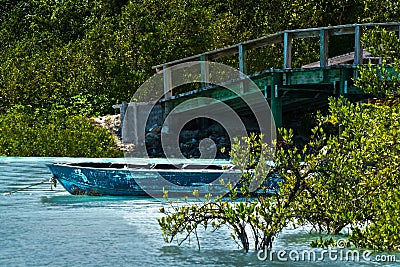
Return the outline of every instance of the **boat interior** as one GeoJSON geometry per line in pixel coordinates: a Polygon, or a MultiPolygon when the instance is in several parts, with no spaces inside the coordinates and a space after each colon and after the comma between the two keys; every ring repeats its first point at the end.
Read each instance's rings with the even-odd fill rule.
{"type": "Polygon", "coordinates": [[[101,162],[84,162],[80,163],[71,163],[66,165],[77,167],[93,168],[108,169],[146,169],[165,170],[169,169],[174,170],[179,170],[196,169],[219,170],[228,170],[235,169],[235,166],[231,164],[211,164],[181,163],[177,164],[167,163],[144,163],[140,162],[130,163],[123,163],[101,162]]]}

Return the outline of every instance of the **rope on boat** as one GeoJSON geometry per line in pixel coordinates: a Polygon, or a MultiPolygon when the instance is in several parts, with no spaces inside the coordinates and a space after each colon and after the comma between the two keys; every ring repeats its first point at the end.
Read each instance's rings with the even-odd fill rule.
{"type": "Polygon", "coordinates": [[[54,176],[49,179],[45,179],[40,182],[36,182],[38,183],[31,184],[25,187],[3,193],[3,195],[9,195],[22,191],[29,189],[29,188],[44,184],[49,182],[51,187],[51,190],[53,190],[53,186],[56,187],[57,183],[57,181],[54,176]]]}
{"type": "Polygon", "coordinates": [[[57,185],[57,180],[53,175],[49,180],[50,185],[51,189],[52,191],[53,189],[53,185],[55,189],[57,185]]]}

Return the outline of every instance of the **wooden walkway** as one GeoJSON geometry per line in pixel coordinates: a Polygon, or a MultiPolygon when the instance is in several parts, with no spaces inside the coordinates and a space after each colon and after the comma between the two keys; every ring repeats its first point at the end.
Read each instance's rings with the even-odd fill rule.
{"type": "MultiPolygon", "coordinates": [[[[163,105],[175,106],[189,98],[201,96],[211,97],[224,102],[232,106],[240,113],[246,114],[246,110],[240,103],[239,97],[221,87],[209,84],[209,74],[207,69],[202,69],[201,73],[202,89],[175,94],[172,88],[170,67],[183,63],[193,61],[210,61],[235,54],[238,54],[238,69],[257,84],[269,103],[277,126],[282,126],[283,113],[326,105],[328,97],[334,95],[342,95],[350,98],[362,95],[362,92],[353,86],[353,79],[358,76],[357,66],[370,62],[374,64],[380,64],[380,58],[374,58],[363,49],[360,41],[364,31],[368,29],[383,28],[389,31],[399,31],[400,25],[399,21],[389,23],[357,24],[283,31],[273,34],[227,47],[158,65],[153,67],[158,73],[164,73],[164,87],[165,97],[159,102],[163,105]],[[277,43],[283,43],[283,65],[281,69],[270,69],[255,73],[248,73],[247,51],[271,45],[277,43]],[[295,38],[314,38],[319,38],[320,48],[320,60],[304,65],[300,68],[292,69],[292,43],[295,38]],[[329,40],[331,36],[354,35],[354,51],[337,57],[328,58],[329,40]]],[[[170,109],[165,109],[166,114],[170,109]]]]}

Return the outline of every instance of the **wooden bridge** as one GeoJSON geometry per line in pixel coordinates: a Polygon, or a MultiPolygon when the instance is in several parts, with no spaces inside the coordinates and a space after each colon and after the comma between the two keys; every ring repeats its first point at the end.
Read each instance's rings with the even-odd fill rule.
{"type": "Polygon", "coordinates": [[[172,82],[172,77],[169,67],[191,61],[212,61],[218,58],[238,54],[238,69],[257,84],[270,105],[277,126],[282,126],[282,114],[293,111],[319,107],[326,104],[329,96],[336,95],[341,95],[351,98],[362,96],[362,92],[353,85],[353,80],[358,74],[357,66],[370,62],[374,64],[379,64],[381,59],[372,57],[363,48],[360,41],[364,31],[368,29],[383,28],[389,31],[399,31],[400,25],[399,21],[389,23],[357,24],[304,29],[287,30],[227,47],[158,65],[153,67],[158,73],[163,73],[164,81],[164,98],[159,101],[164,105],[174,106],[188,99],[200,96],[207,96],[226,102],[240,112],[246,112],[241,105],[238,97],[219,86],[209,84],[209,75],[207,67],[202,67],[201,72],[202,88],[176,94],[171,90],[172,82]],[[268,69],[255,73],[248,73],[247,51],[283,42],[283,65],[281,69],[268,69]],[[295,38],[314,38],[319,38],[320,58],[319,62],[312,62],[299,68],[292,68],[292,43],[295,38]],[[354,38],[354,47],[349,48],[349,53],[331,58],[328,57],[329,40],[331,36],[350,35],[354,38]]]}

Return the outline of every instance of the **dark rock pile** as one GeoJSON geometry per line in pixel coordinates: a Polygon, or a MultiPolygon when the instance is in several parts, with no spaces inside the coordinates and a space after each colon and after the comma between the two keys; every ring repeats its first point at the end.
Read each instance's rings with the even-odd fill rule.
{"type": "MultiPolygon", "coordinates": [[[[187,158],[229,158],[230,144],[229,137],[224,129],[220,125],[212,124],[200,130],[193,130],[183,129],[179,134],[179,148],[166,146],[165,149],[169,151],[175,151],[177,152],[167,156],[169,157],[173,157],[180,153],[187,158]]],[[[166,156],[162,147],[161,140],[161,128],[156,131],[149,131],[146,135],[146,139],[145,139],[147,151],[150,157],[164,157],[166,156]]]]}

